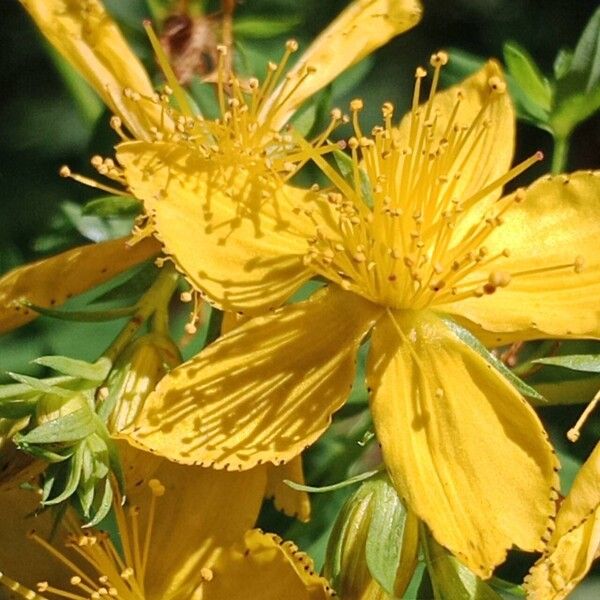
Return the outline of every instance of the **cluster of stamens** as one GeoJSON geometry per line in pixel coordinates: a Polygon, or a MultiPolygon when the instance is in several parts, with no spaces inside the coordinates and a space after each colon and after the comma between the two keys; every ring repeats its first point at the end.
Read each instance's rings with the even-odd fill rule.
{"type": "Polygon", "coordinates": [[[107,533],[92,530],[82,531],[72,514],[65,517],[68,533],[66,543],[70,556],[62,552],[33,530],[29,532],[29,537],[59,561],[72,575],[68,581],[72,589],[64,589],[56,587],[47,581],[37,582],[37,593],[0,573],[0,582],[22,597],[31,600],[49,600],[49,598],[68,598],[72,600],[99,600],[103,598],[118,598],[122,600],[145,600],[144,580],[146,572],[151,541],[156,499],[165,494],[165,487],[156,479],[152,479],[147,483],[151,493],[151,500],[144,530],[140,527],[140,506],[132,506],[123,508],[118,500],[113,503],[123,552],[118,551],[107,533]]]}
{"type": "Polygon", "coordinates": [[[475,119],[467,123],[460,123],[460,108],[465,96],[460,90],[456,93],[455,103],[447,122],[441,122],[442,115],[435,107],[435,96],[441,69],[449,59],[444,52],[432,55],[433,80],[427,101],[420,105],[421,83],[427,72],[418,67],[411,114],[402,125],[402,137],[393,121],[394,108],[389,102],[383,105],[383,125],[374,128],[370,136],[363,135],[359,120],[362,100],[354,100],[350,105],[354,135],[348,140],[353,172],[345,178],[315,153],[312,157],[339,191],[318,193],[325,220],[316,223],[316,235],[310,240],[305,262],[316,271],[341,285],[386,306],[414,309],[492,294],[516,278],[550,270],[573,269],[578,273],[583,267],[583,259],[577,256],[570,264],[545,267],[533,271],[507,272],[501,262],[510,255],[510,247],[491,253],[485,243],[490,234],[503,224],[506,211],[524,199],[523,189],[490,203],[487,199],[501,191],[502,187],[543,157],[540,151],[477,190],[466,193],[461,188],[465,168],[490,135],[497,108],[507,85],[495,74],[488,79],[488,92],[475,119]],[[325,221],[337,223],[333,229],[325,221]],[[482,203],[486,208],[480,215],[482,203]]]}

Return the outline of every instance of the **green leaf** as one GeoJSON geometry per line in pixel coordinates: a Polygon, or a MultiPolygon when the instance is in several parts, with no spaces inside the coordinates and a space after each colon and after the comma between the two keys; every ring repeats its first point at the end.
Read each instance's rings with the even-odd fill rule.
{"type": "MultiPolygon", "coordinates": [[[[17,383],[13,384],[0,385],[0,401],[7,399],[21,399],[39,396],[41,390],[34,389],[27,383],[17,383]]],[[[45,378],[41,380],[49,386],[62,386],[66,384],[74,382],[74,378],[63,376],[58,377],[45,378]]]]}
{"type": "Polygon", "coordinates": [[[553,69],[554,75],[557,80],[565,76],[569,69],[573,58],[573,52],[565,48],[559,50],[553,64],[553,69]]]}
{"type": "Polygon", "coordinates": [[[141,210],[141,203],[137,200],[131,197],[115,196],[104,196],[87,202],[82,209],[82,215],[89,215],[107,218],[118,216],[136,216],[141,210]]]}
{"type": "Polygon", "coordinates": [[[284,483],[295,490],[313,493],[321,493],[334,491],[354,484],[371,478],[381,472],[378,468],[377,470],[368,471],[349,478],[335,484],[317,487],[304,485],[288,480],[284,480],[284,483]]]}
{"type": "Polygon", "coordinates": [[[233,24],[233,32],[236,37],[247,38],[270,38],[279,36],[287,33],[293,30],[301,23],[301,19],[297,16],[293,15],[279,15],[275,17],[263,16],[244,17],[236,18],[233,24]]]}
{"type": "Polygon", "coordinates": [[[594,114],[600,107],[600,8],[598,8],[587,24],[578,42],[567,69],[561,64],[562,76],[557,80],[556,89],[555,105],[551,118],[551,126],[558,137],[568,137],[574,127],[594,114]]]}
{"type": "Polygon", "coordinates": [[[94,432],[95,428],[94,414],[88,406],[82,406],[81,408],[65,415],[46,422],[33,429],[25,435],[15,437],[16,443],[37,444],[62,443],[78,441],[84,438],[94,432]]]}
{"type": "Polygon", "coordinates": [[[536,390],[527,384],[513,373],[505,364],[495,356],[474,336],[467,330],[448,318],[444,318],[444,321],[449,328],[457,337],[491,364],[523,395],[541,402],[545,401],[544,397],[536,390]]]}
{"type": "Polygon", "coordinates": [[[552,102],[552,89],[548,81],[543,75],[533,59],[526,50],[515,42],[506,42],[503,48],[505,61],[510,74],[529,100],[546,112],[550,111],[552,102]]]}
{"type": "Polygon", "coordinates": [[[366,542],[366,560],[370,573],[386,592],[393,597],[395,593],[395,584],[397,571],[404,566],[400,565],[405,537],[405,530],[408,514],[387,476],[384,474],[373,481],[372,515],[366,542]]]}
{"type": "Polygon", "coordinates": [[[61,203],[61,210],[75,229],[86,238],[95,242],[99,242],[124,236],[130,233],[132,226],[132,219],[122,217],[118,218],[104,219],[97,216],[85,215],[82,212],[82,207],[72,202],[66,202],[61,203]]]}
{"type": "Polygon", "coordinates": [[[534,363],[561,367],[572,370],[593,373],[600,373],[600,355],[588,354],[583,354],[581,355],[559,356],[542,358],[533,360],[534,363]]]}
{"type": "Polygon", "coordinates": [[[102,310],[89,310],[79,311],[52,309],[46,307],[42,307],[27,301],[20,301],[24,306],[42,315],[59,320],[77,322],[100,322],[121,319],[132,315],[136,312],[137,307],[130,307],[102,310]]]}
{"type": "Polygon", "coordinates": [[[65,375],[77,377],[95,382],[102,382],[107,377],[112,365],[110,360],[103,357],[94,363],[84,361],[63,356],[43,356],[32,361],[39,365],[45,366],[65,375]]]}

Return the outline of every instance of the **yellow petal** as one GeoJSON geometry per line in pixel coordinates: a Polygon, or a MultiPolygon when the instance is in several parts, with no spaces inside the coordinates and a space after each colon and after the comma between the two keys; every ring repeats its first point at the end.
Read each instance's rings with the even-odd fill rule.
{"type": "Polygon", "coordinates": [[[301,207],[306,191],[264,182],[264,187],[241,169],[233,169],[225,175],[212,161],[202,158],[186,147],[171,143],[134,143],[121,144],[117,150],[118,161],[123,165],[128,183],[134,195],[142,200],[151,217],[156,234],[175,263],[194,287],[204,292],[209,300],[225,310],[257,312],[279,305],[311,276],[301,260],[308,247],[304,234],[298,236],[297,227],[306,228],[309,222],[292,211],[292,201],[301,207]]]}
{"type": "Polygon", "coordinates": [[[263,600],[324,600],[335,595],[326,580],[317,574],[312,559],[302,552],[291,542],[284,541],[276,535],[263,533],[259,529],[247,532],[243,541],[223,552],[211,570],[210,580],[205,582],[195,598],[203,600],[247,600],[251,598],[263,600]]]}
{"type": "Polygon", "coordinates": [[[262,119],[268,118],[274,131],[278,131],[287,121],[298,106],[337,77],[345,69],[355,64],[386,43],[395,36],[415,26],[421,18],[422,8],[420,0],[355,0],[318,36],[287,75],[288,83],[284,86],[280,86],[273,94],[262,115],[262,119]],[[315,69],[303,80],[306,69],[315,69]],[[295,90],[288,96],[290,89],[295,90]]]}
{"type": "MultiPolygon", "coordinates": [[[[434,126],[422,131],[431,137],[431,145],[434,150],[450,137],[448,129],[451,118],[456,126],[466,131],[473,126],[470,136],[457,153],[446,148],[447,155],[453,157],[452,166],[445,174],[451,181],[459,176],[452,184],[452,197],[464,201],[507,172],[512,162],[515,142],[515,116],[513,107],[508,93],[496,93],[490,86],[490,80],[498,79],[503,81],[502,71],[496,62],[490,61],[476,73],[458,84],[434,95],[429,122],[435,117],[434,126]],[[482,110],[479,123],[485,120],[489,124],[484,129],[473,125],[482,110]],[[459,94],[461,99],[455,112],[459,94]]],[[[402,148],[418,145],[416,139],[411,142],[411,112],[402,119],[397,132],[397,138],[402,148]]],[[[500,196],[502,190],[501,185],[477,204],[477,215],[500,196]]],[[[421,106],[421,124],[425,121],[426,107],[421,106]]],[[[403,170],[399,169],[397,174],[399,178],[403,177],[403,170]]],[[[466,220],[461,216],[461,227],[466,220]]]]}
{"type": "Polygon", "coordinates": [[[383,448],[384,459],[396,488],[409,507],[428,525],[437,541],[451,551],[467,566],[483,579],[489,577],[494,567],[504,560],[507,549],[514,545],[527,551],[542,550],[541,540],[554,510],[557,462],[542,426],[533,410],[501,376],[477,354],[450,333],[441,320],[431,313],[390,311],[374,327],[367,381],[373,391],[371,405],[376,431],[383,448]]]}
{"type": "Polygon", "coordinates": [[[502,271],[512,275],[509,285],[481,298],[472,298],[441,307],[445,311],[454,313],[486,330],[501,343],[516,339],[532,339],[546,337],[600,337],[600,254],[597,249],[600,232],[600,171],[541,178],[526,190],[522,201],[512,205],[504,215],[504,223],[495,229],[485,241],[490,257],[509,249],[511,256],[500,258],[491,265],[476,272],[467,281],[486,281],[491,271],[502,271]]]}
{"type": "Polygon", "coordinates": [[[305,484],[301,455],[294,458],[286,464],[279,466],[268,465],[267,476],[268,474],[266,493],[266,498],[273,498],[275,507],[287,515],[297,518],[301,521],[306,522],[310,519],[310,499],[306,492],[295,490],[285,483],[284,480],[289,480],[301,484],[305,484]]]}
{"type": "MultiPolygon", "coordinates": [[[[151,495],[146,484],[150,477],[158,479],[165,488],[165,494],[157,499],[145,585],[147,597],[165,600],[188,600],[201,581],[201,569],[210,567],[221,547],[230,545],[242,537],[244,533],[254,525],[261,506],[266,484],[266,466],[261,466],[242,473],[231,473],[202,467],[181,465],[159,458],[159,464],[149,471],[144,479],[138,479],[134,485],[128,486],[127,497],[131,505],[140,506],[140,519],[148,515],[151,495]]],[[[145,460],[158,460],[147,453],[131,448],[124,454],[125,469],[132,464],[133,470],[139,473],[145,460]]]]}
{"type": "Polygon", "coordinates": [[[21,305],[20,300],[26,300],[38,306],[54,308],[60,305],[73,296],[80,294],[110,279],[120,273],[146,260],[159,253],[160,247],[156,240],[146,239],[131,247],[127,244],[128,238],[118,239],[74,248],[58,255],[16,268],[0,278],[0,332],[5,332],[25,324],[37,317],[37,313],[21,305]]]}
{"type": "Polygon", "coordinates": [[[528,598],[535,600],[560,600],[566,597],[588,572],[593,561],[600,555],[600,444],[598,444],[579,472],[567,497],[561,506],[557,515],[556,526],[545,553],[531,570],[525,581],[525,587],[528,593],[528,598]]]}
{"type": "MultiPolygon", "coordinates": [[[[40,581],[50,580],[66,588],[71,574],[62,563],[56,560],[43,548],[27,535],[33,528],[40,537],[45,539],[49,538],[55,516],[51,511],[45,511],[38,515],[33,514],[39,506],[40,496],[34,492],[17,487],[7,491],[3,491],[0,495],[0,572],[23,585],[32,588],[40,581]]],[[[0,599],[14,597],[4,595],[6,591],[0,583],[0,599]]]]}
{"type": "Polygon", "coordinates": [[[134,136],[140,139],[149,139],[149,127],[161,125],[161,107],[149,100],[133,101],[123,97],[123,89],[128,88],[146,97],[152,97],[154,90],[144,67],[130,48],[119,29],[99,0],[20,0],[47,39],[79,72],[100,96],[111,111],[120,117],[134,136]]]}
{"type": "Polygon", "coordinates": [[[354,378],[356,352],[362,340],[381,310],[356,295],[332,287],[316,294],[308,301],[284,307],[270,315],[255,318],[222,337],[188,362],[170,372],[148,398],[136,423],[129,434],[139,446],[182,463],[196,463],[234,470],[250,468],[263,462],[282,464],[289,461],[320,436],[330,423],[331,416],[346,400],[354,378]]]}

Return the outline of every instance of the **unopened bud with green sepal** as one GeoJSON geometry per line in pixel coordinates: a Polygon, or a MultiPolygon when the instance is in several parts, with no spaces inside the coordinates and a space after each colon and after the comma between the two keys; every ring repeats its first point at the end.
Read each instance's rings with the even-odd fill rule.
{"type": "Polygon", "coordinates": [[[419,527],[417,517],[405,508],[385,473],[379,473],[372,478],[364,482],[342,507],[329,540],[324,569],[325,576],[329,578],[340,597],[350,600],[387,600],[402,597],[413,576],[417,565],[419,545],[419,527]]]}

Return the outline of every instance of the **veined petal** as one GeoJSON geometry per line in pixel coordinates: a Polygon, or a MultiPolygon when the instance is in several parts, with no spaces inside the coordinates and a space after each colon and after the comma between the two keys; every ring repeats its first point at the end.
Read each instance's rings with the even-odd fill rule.
{"type": "Polygon", "coordinates": [[[301,484],[305,483],[303,470],[302,457],[298,456],[287,463],[283,465],[279,466],[268,465],[267,476],[266,498],[272,498],[276,508],[289,516],[295,517],[303,522],[307,522],[310,518],[310,499],[306,492],[295,490],[286,484],[284,480],[288,480],[301,484]]]}
{"type": "Polygon", "coordinates": [[[527,551],[542,550],[542,540],[555,509],[558,464],[539,419],[522,397],[481,357],[455,337],[435,315],[425,312],[389,311],[374,327],[367,380],[372,392],[371,406],[377,435],[382,445],[384,458],[396,489],[419,518],[426,522],[438,542],[447,548],[479,576],[487,579],[495,566],[503,562],[507,549],[514,545],[527,551]]]}
{"type": "MultiPolygon", "coordinates": [[[[395,135],[402,148],[407,147],[416,153],[421,133],[429,139],[429,150],[434,151],[439,148],[447,159],[442,175],[451,183],[443,194],[438,194],[436,201],[448,203],[451,197],[464,202],[508,171],[512,162],[515,142],[515,112],[508,93],[498,93],[489,83],[504,84],[502,71],[496,62],[490,61],[476,73],[460,83],[434,95],[431,105],[425,104],[421,106],[419,120],[410,111],[402,120],[395,135]]],[[[477,202],[477,211],[471,211],[474,217],[481,214],[489,205],[501,195],[503,186],[499,186],[477,202]]],[[[460,229],[469,225],[461,214],[460,229]]],[[[400,168],[397,174],[399,178],[407,176],[400,168]]],[[[435,183],[431,177],[427,180],[431,186],[435,183]]],[[[413,165],[413,171],[417,171],[417,165],[413,165]]],[[[413,161],[420,161],[418,155],[413,161]]]]}
{"type": "Polygon", "coordinates": [[[560,600],[566,597],[585,576],[589,570],[593,561],[600,556],[600,444],[598,444],[579,472],[568,495],[559,509],[555,529],[544,554],[531,570],[525,581],[525,587],[528,593],[528,598],[535,600],[560,600]]]}
{"type": "Polygon", "coordinates": [[[128,88],[144,97],[152,97],[154,90],[144,67],[130,48],[119,29],[99,0],[20,0],[47,39],[78,71],[101,97],[110,110],[121,118],[133,135],[140,139],[149,139],[149,127],[161,125],[161,107],[150,101],[134,101],[123,97],[124,88],[128,88]]]}
{"type": "MultiPolygon", "coordinates": [[[[49,539],[55,515],[47,510],[35,516],[34,511],[39,508],[40,496],[35,492],[17,487],[7,491],[3,491],[0,495],[0,537],[0,572],[26,586],[34,588],[37,582],[50,580],[66,587],[72,572],[55,559],[43,548],[27,536],[33,528],[42,539],[49,539]]],[[[7,591],[0,583],[0,599],[12,598],[11,594],[6,596],[7,591]]]]}
{"type": "Polygon", "coordinates": [[[504,343],[513,339],[531,339],[547,337],[600,337],[600,254],[598,250],[598,239],[600,235],[600,171],[540,178],[526,190],[521,202],[513,203],[503,216],[504,222],[492,232],[484,242],[490,256],[498,255],[505,249],[511,253],[508,257],[500,257],[492,265],[473,273],[461,285],[474,287],[474,282],[486,282],[491,271],[501,271],[511,276],[508,285],[480,298],[473,297],[439,308],[472,322],[496,336],[498,343],[504,343]]]}
{"type": "Polygon", "coordinates": [[[117,153],[132,193],[142,201],[153,222],[154,229],[164,248],[192,285],[206,294],[207,299],[227,311],[261,312],[279,305],[293,293],[311,275],[302,262],[308,248],[305,231],[310,231],[310,221],[299,211],[307,191],[288,186],[260,181],[234,165],[226,172],[184,146],[172,143],[153,143],[133,142],[119,145],[117,153]]]}
{"type": "Polygon", "coordinates": [[[266,534],[258,529],[247,532],[243,541],[223,552],[212,569],[212,578],[203,584],[194,600],[246,600],[250,598],[265,600],[324,600],[336,596],[327,581],[316,572],[312,559],[301,551],[291,542],[285,541],[273,534],[266,534]]]}
{"type": "Polygon", "coordinates": [[[0,278],[0,332],[5,332],[25,324],[39,316],[36,312],[20,304],[20,300],[26,300],[38,306],[55,308],[74,296],[82,293],[102,283],[159,253],[161,248],[156,240],[147,238],[132,246],[128,245],[129,237],[112,240],[78,247],[48,258],[16,268],[0,278]]]}
{"type": "Polygon", "coordinates": [[[422,8],[420,0],[355,0],[318,36],[287,75],[288,83],[278,87],[272,95],[261,115],[263,120],[268,118],[274,131],[279,131],[298,107],[307,99],[329,83],[347,68],[358,62],[399,34],[415,26],[421,18],[422,8]],[[308,68],[311,72],[304,78],[308,68]]]}
{"type": "MultiPolygon", "coordinates": [[[[217,556],[219,548],[230,545],[242,537],[244,533],[254,525],[260,509],[266,484],[266,467],[262,466],[240,473],[231,473],[202,467],[181,465],[159,458],[160,462],[150,475],[165,487],[165,494],[156,499],[152,535],[145,580],[146,595],[151,600],[188,600],[202,580],[201,570],[209,568],[217,556]]],[[[140,507],[140,519],[150,513],[151,496],[142,478],[128,488],[127,498],[131,505],[140,507]]],[[[132,463],[143,463],[148,459],[157,460],[144,452],[131,448],[125,454],[126,467],[132,463]]],[[[143,520],[140,527],[146,527],[143,520]]]]}
{"type": "Polygon", "coordinates": [[[139,446],[182,463],[211,465],[232,470],[247,469],[263,462],[282,464],[289,461],[320,436],[330,423],[331,416],[346,400],[354,378],[356,354],[362,339],[380,313],[380,308],[353,294],[331,287],[316,294],[308,301],[283,307],[270,315],[255,318],[222,337],[188,362],[170,372],[146,401],[143,411],[129,434],[139,446]]]}

